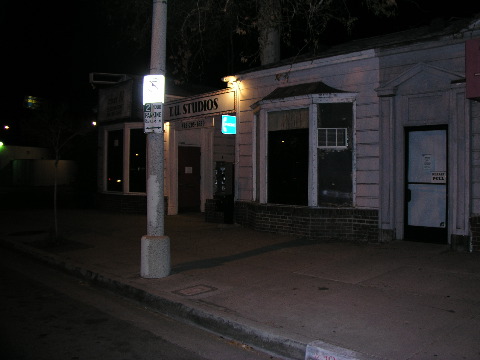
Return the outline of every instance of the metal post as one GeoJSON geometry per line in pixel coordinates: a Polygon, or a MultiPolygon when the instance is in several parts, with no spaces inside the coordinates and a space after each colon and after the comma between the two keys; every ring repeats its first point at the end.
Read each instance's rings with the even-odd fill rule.
{"type": "MultiPolygon", "coordinates": [[[[147,235],[143,236],[141,240],[141,276],[145,278],[161,278],[170,275],[170,239],[164,235],[164,218],[165,214],[164,197],[164,136],[163,131],[159,133],[153,132],[147,134],[147,182],[146,186],[147,198],[147,235]]],[[[154,74],[165,75],[166,59],[167,0],[153,0],[152,27],[151,55],[150,74],[154,74]]]]}

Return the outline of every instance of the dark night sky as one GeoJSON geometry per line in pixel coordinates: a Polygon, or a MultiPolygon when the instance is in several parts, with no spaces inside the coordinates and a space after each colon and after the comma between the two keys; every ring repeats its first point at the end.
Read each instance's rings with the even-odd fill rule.
{"type": "Polygon", "coordinates": [[[3,74],[2,109],[8,113],[14,112],[21,106],[26,95],[67,100],[78,106],[90,106],[94,93],[89,83],[89,73],[96,72],[144,74],[148,71],[149,52],[138,53],[126,47],[120,48],[114,43],[112,33],[116,30],[109,28],[105,19],[98,15],[95,0],[79,0],[75,2],[66,1],[8,0],[0,13],[0,32],[2,46],[3,74]]]}
{"type": "MultiPolygon", "coordinates": [[[[3,78],[1,103],[2,107],[2,124],[21,107],[24,96],[29,95],[44,97],[54,96],[69,99],[79,106],[89,106],[93,93],[88,82],[88,73],[93,72],[125,73],[144,74],[148,73],[149,49],[137,54],[133,49],[115,47],[108,33],[116,30],[107,28],[105,20],[96,13],[95,0],[79,0],[75,2],[63,1],[7,0],[2,3],[0,30],[2,49],[3,78]]],[[[399,30],[404,27],[424,23],[436,16],[450,17],[459,16],[480,12],[480,2],[460,0],[443,4],[436,0],[417,0],[422,6],[418,7],[407,1],[408,6],[401,7],[399,19],[386,21],[364,19],[364,25],[355,31],[353,35],[371,36],[381,32],[399,30]],[[374,23],[375,27],[365,26],[374,23]]],[[[226,74],[211,72],[211,76],[218,78],[226,74]]]]}
{"type": "Polygon", "coordinates": [[[25,95],[48,96],[58,86],[70,87],[70,79],[72,72],[72,53],[68,46],[71,42],[72,30],[68,21],[69,16],[52,16],[52,11],[58,9],[51,9],[48,2],[41,2],[27,1],[25,2],[8,2],[7,11],[2,11],[2,26],[0,31],[3,47],[4,95],[2,102],[7,101],[6,106],[2,106],[3,111],[10,112],[20,106],[25,95]]]}
{"type": "Polygon", "coordinates": [[[100,30],[105,27],[95,13],[95,9],[90,0],[80,0],[75,2],[63,1],[42,1],[26,0],[24,1],[9,1],[1,16],[1,32],[3,46],[4,72],[6,79],[3,92],[11,103],[7,107],[14,107],[23,101],[25,95],[45,97],[57,96],[82,102],[80,95],[87,93],[89,88],[88,79],[89,72],[131,72],[139,62],[138,59],[129,59],[133,64],[127,64],[126,57],[119,53],[120,59],[116,60],[107,54],[112,44],[100,44],[104,37],[100,35],[100,30]]]}

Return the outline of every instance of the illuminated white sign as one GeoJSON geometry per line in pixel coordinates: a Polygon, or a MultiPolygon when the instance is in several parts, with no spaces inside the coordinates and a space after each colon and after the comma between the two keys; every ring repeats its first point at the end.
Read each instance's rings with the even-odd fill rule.
{"type": "Polygon", "coordinates": [[[148,75],[144,77],[143,88],[143,104],[152,103],[163,103],[165,94],[165,77],[162,75],[148,75]]]}

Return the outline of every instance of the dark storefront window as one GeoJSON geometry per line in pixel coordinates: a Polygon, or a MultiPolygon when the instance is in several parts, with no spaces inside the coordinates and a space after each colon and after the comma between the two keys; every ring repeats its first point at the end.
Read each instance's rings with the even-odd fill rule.
{"type": "Polygon", "coordinates": [[[146,192],[146,137],[142,128],[138,129],[131,129],[130,132],[129,166],[129,192],[146,192]]]}
{"type": "Polygon", "coordinates": [[[123,130],[108,131],[107,156],[107,191],[123,191],[123,130]]]}
{"type": "Polygon", "coordinates": [[[318,147],[317,151],[318,165],[318,206],[352,206],[352,190],[353,186],[352,181],[352,126],[353,112],[352,103],[327,103],[318,105],[318,147]]]}
{"type": "Polygon", "coordinates": [[[268,202],[272,203],[294,205],[308,205],[308,167],[309,149],[308,108],[270,112],[268,115],[268,202]]]}

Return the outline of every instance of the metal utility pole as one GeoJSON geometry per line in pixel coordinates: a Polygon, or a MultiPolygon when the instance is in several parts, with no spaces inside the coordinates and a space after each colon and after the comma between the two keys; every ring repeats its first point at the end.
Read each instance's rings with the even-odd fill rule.
{"type": "MultiPolygon", "coordinates": [[[[145,278],[161,278],[170,275],[170,240],[164,233],[164,218],[165,214],[164,197],[164,144],[163,121],[160,131],[147,132],[147,182],[146,186],[147,200],[147,234],[141,238],[141,276],[145,278]]],[[[166,65],[166,40],[167,18],[167,0],[153,0],[152,27],[151,54],[150,75],[165,75],[166,65]]]]}

